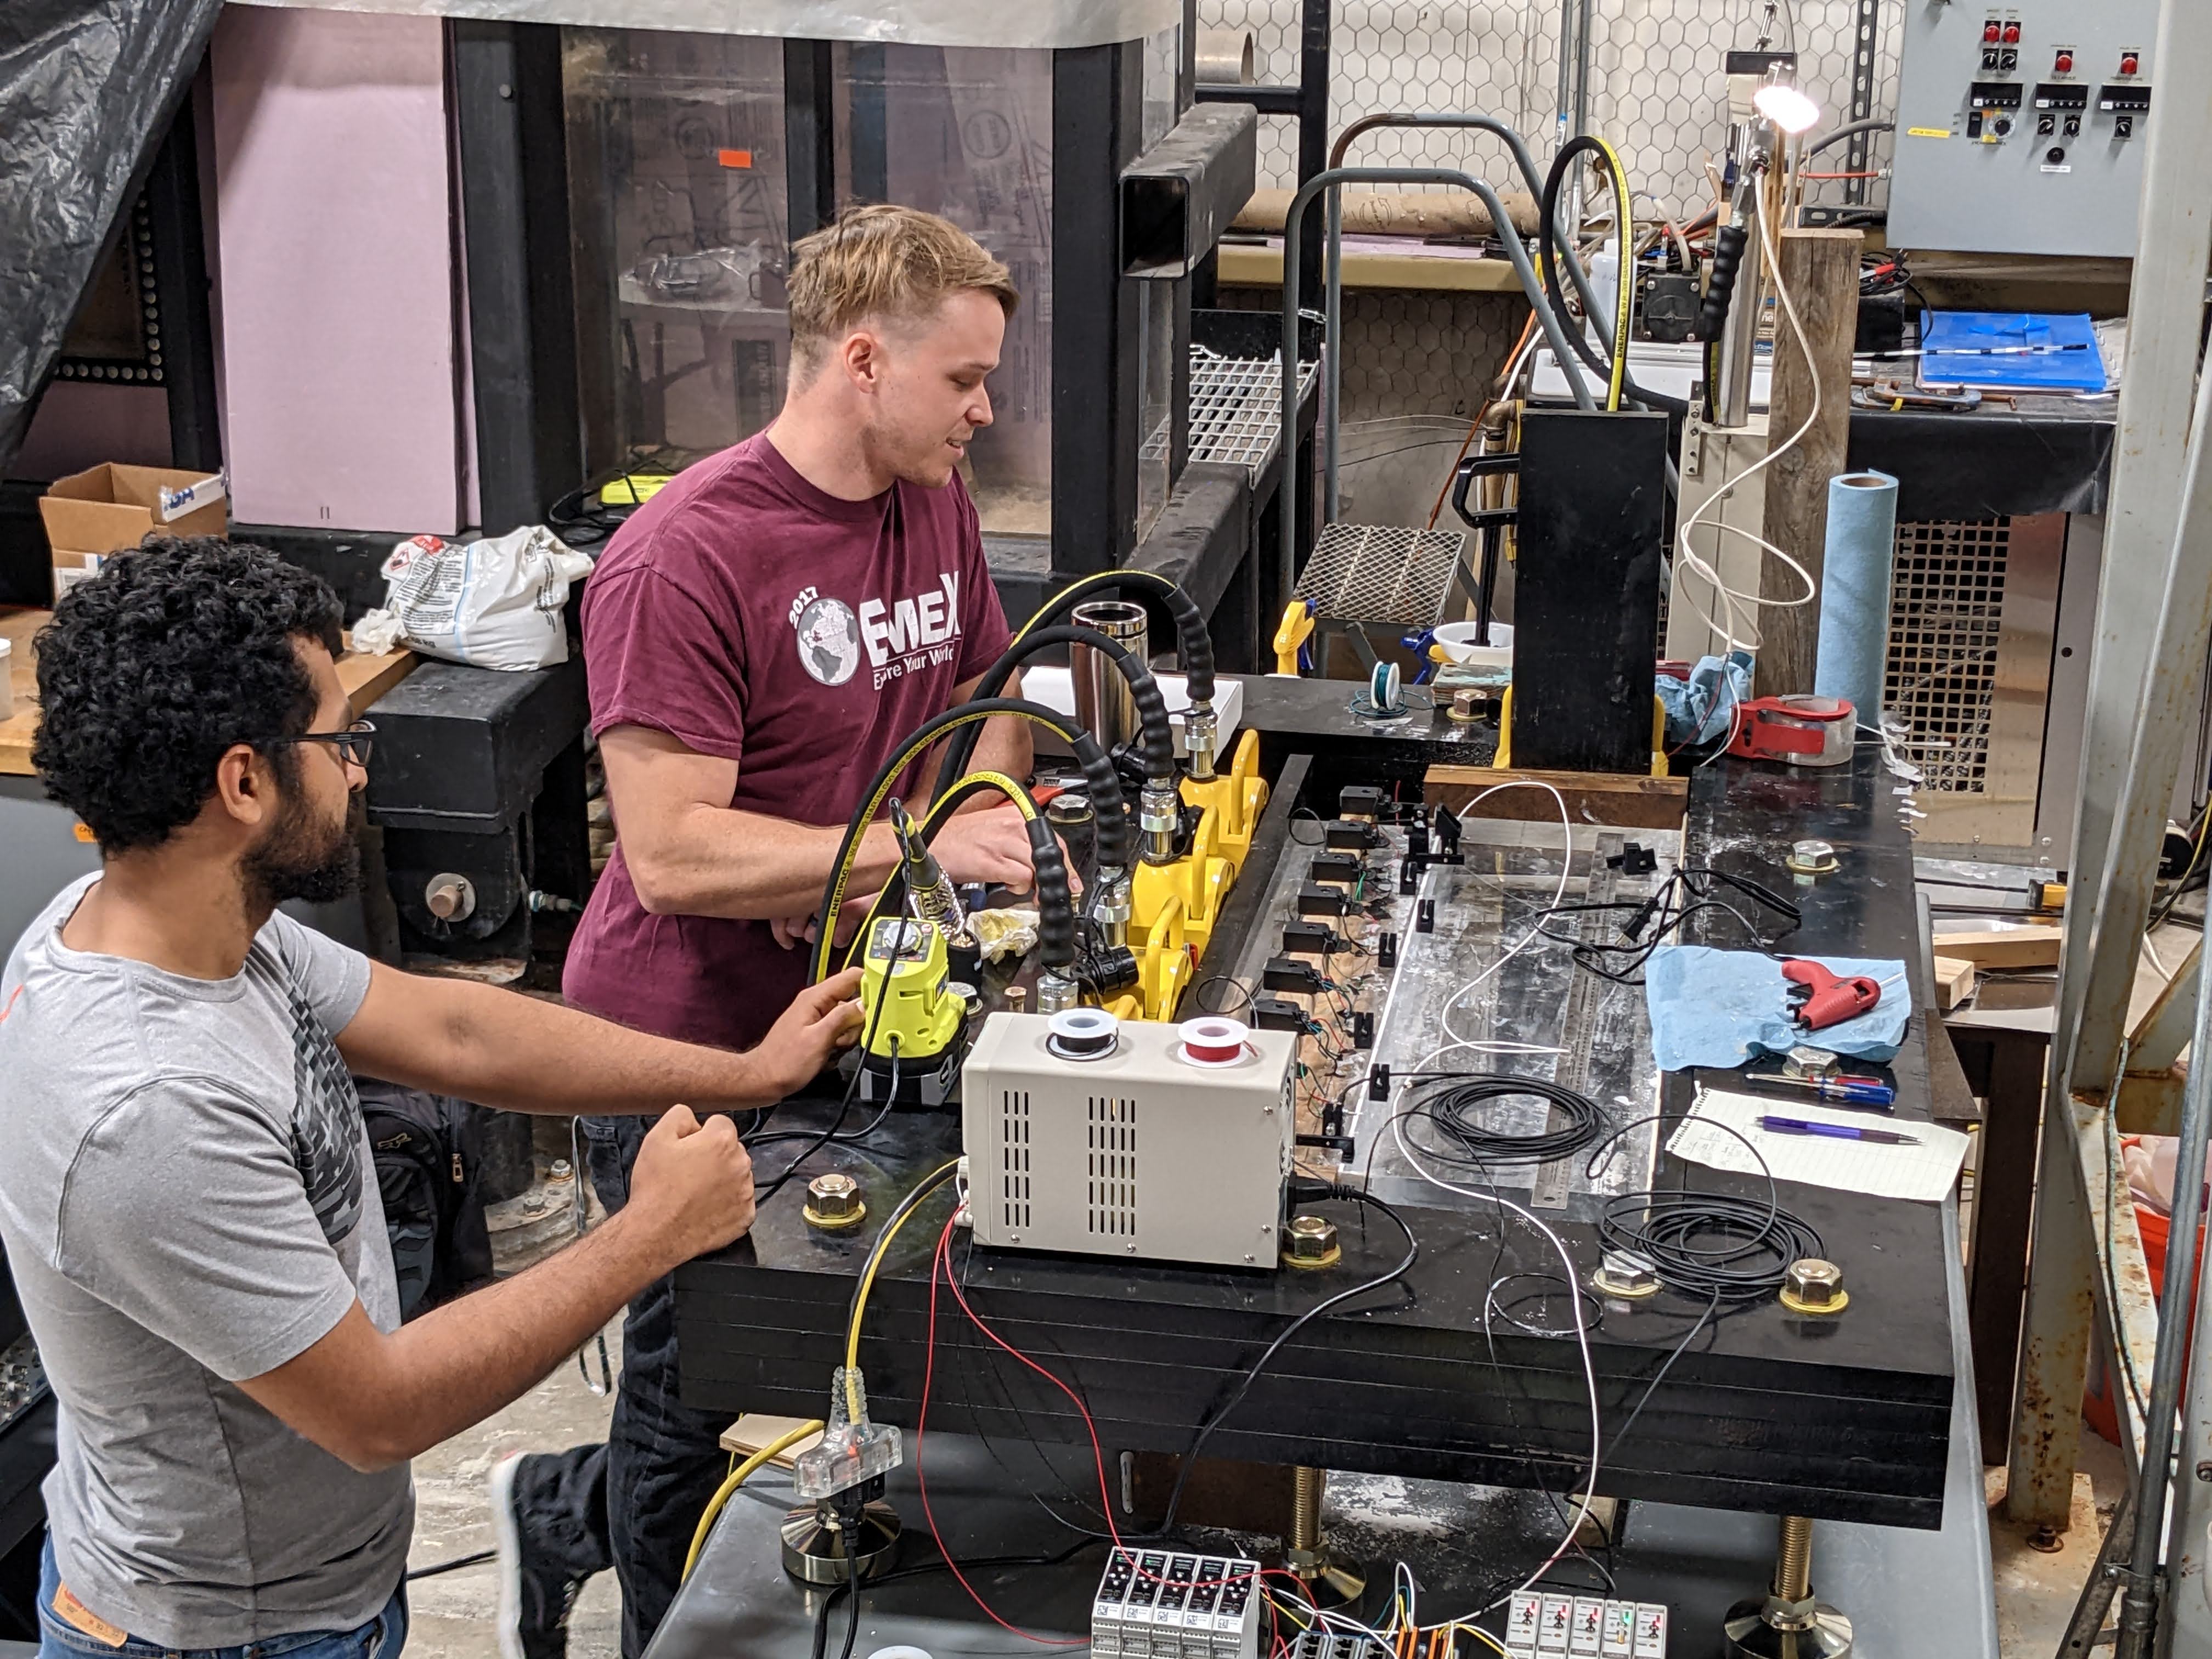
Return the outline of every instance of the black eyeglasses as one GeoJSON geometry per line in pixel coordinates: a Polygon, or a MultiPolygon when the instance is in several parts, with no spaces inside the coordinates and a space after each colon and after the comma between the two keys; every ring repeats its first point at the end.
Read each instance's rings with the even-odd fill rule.
{"type": "Polygon", "coordinates": [[[326,732],[309,732],[290,737],[265,739],[258,746],[264,747],[307,743],[327,743],[332,744],[343,760],[365,769],[368,765],[373,748],[375,728],[371,721],[362,720],[355,722],[344,731],[326,732]]]}

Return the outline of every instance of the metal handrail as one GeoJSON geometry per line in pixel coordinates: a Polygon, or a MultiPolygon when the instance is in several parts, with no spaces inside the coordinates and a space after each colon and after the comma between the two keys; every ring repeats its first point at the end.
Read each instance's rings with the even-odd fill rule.
{"type": "MultiPolygon", "coordinates": [[[[1296,494],[1289,477],[1296,452],[1297,332],[1300,281],[1294,253],[1305,210],[1316,196],[1351,182],[1412,184],[1462,187],[1474,194],[1488,209],[1545,338],[1561,363],[1567,362],[1569,349],[1559,319],[1547,301],[1526,247],[1512,228],[1498,193],[1486,184],[1455,169],[1332,167],[1310,179],[1294,196],[1285,217],[1283,297],[1282,453],[1285,470],[1284,487],[1279,490],[1281,540],[1279,556],[1279,599],[1287,601],[1296,581],[1296,494]]],[[[1578,408],[1594,411],[1595,404],[1579,374],[1567,377],[1578,408]]]]}

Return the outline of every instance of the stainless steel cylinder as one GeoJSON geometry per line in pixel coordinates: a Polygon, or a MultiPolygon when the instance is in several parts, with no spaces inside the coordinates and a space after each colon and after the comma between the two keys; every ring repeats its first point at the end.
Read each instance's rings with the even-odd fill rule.
{"type": "Polygon", "coordinates": [[[1195,47],[1197,82],[1208,84],[1251,85],[1255,83],[1255,39],[1249,29],[1203,28],[1199,31],[1195,47]]]}
{"type": "MultiPolygon", "coordinates": [[[[1077,723],[1092,732],[1109,752],[1134,738],[1139,728],[1136,709],[1127,680],[1119,667],[1095,647],[1076,643],[1069,647],[1077,723]]],[[[1144,606],[1132,603],[1108,599],[1076,605],[1071,614],[1073,623],[1095,629],[1120,643],[1141,663],[1147,659],[1147,619],[1144,606]]]]}

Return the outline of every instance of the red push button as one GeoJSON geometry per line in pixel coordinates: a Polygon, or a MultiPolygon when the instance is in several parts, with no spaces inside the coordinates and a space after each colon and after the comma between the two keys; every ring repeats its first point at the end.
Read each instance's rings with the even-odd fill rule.
{"type": "Polygon", "coordinates": [[[2061,52],[2056,55],[2054,64],[2054,72],[2062,75],[2072,72],[2074,66],[2074,58],[2070,52],[2061,52]]]}
{"type": "Polygon", "coordinates": [[[1996,20],[1991,19],[1985,22],[1983,38],[1984,43],[1994,45],[1999,43],[2001,33],[2001,25],[1996,20]]]}
{"type": "Polygon", "coordinates": [[[2133,76],[2138,72],[2139,60],[2136,55],[2130,53],[2123,56],[2120,61],[2119,73],[2124,76],[2133,76]]]}
{"type": "Polygon", "coordinates": [[[2021,37],[2021,26],[2016,22],[2007,22],[2002,30],[2002,40],[2005,44],[2017,44],[2021,37]]]}

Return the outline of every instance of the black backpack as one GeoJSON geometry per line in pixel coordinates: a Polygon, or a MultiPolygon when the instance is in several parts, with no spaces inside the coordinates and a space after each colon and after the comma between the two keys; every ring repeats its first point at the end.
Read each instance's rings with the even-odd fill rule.
{"type": "Polygon", "coordinates": [[[485,1217],[472,1111],[466,1103],[376,1079],[356,1079],[390,1241],[403,1321],[491,1279],[493,1259],[485,1217]]]}

